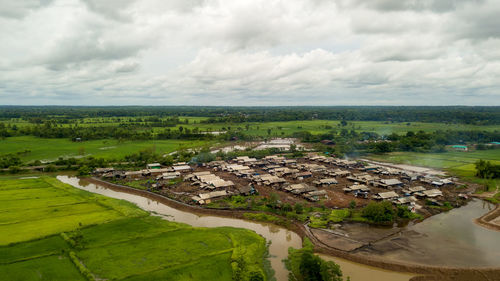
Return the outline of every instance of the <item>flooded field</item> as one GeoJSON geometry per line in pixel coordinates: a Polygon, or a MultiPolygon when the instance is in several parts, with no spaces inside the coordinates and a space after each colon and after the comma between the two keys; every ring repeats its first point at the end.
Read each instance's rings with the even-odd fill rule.
{"type": "MultiPolygon", "coordinates": [[[[204,227],[230,226],[234,227],[250,229],[261,235],[271,242],[269,250],[271,255],[270,260],[276,276],[277,280],[288,280],[287,271],[281,261],[287,257],[289,247],[293,247],[297,248],[301,247],[301,238],[295,233],[286,229],[270,224],[253,222],[239,219],[235,219],[213,216],[199,215],[175,209],[153,200],[140,196],[112,190],[105,187],[94,184],[90,184],[76,177],[58,176],[58,179],[75,187],[114,198],[126,200],[135,203],[141,208],[163,216],[169,220],[185,223],[195,226],[204,227]]],[[[395,272],[385,270],[356,263],[333,257],[323,256],[341,264],[346,276],[352,276],[351,281],[358,281],[369,280],[374,281],[407,281],[414,275],[395,272]],[[364,278],[369,276],[369,279],[364,278]]]]}

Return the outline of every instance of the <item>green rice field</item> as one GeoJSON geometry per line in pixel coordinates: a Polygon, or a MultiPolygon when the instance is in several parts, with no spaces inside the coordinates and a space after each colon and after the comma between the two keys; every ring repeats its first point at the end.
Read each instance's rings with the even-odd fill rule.
{"type": "Polygon", "coordinates": [[[3,280],[123,280],[232,280],[235,268],[235,261],[241,259],[245,261],[244,273],[259,272],[264,276],[263,264],[267,252],[265,239],[251,231],[226,227],[216,228],[194,228],[188,225],[164,220],[158,217],[152,216],[130,203],[83,191],[62,183],[52,177],[26,178],[11,177],[0,177],[0,275],[3,280]]]}
{"type": "Polygon", "coordinates": [[[437,130],[451,130],[462,131],[475,130],[494,131],[499,129],[496,125],[487,126],[482,126],[462,124],[429,123],[417,122],[406,123],[402,122],[397,122],[393,123],[389,122],[373,121],[349,121],[347,126],[343,127],[339,127],[340,121],[332,120],[308,120],[304,121],[259,122],[237,123],[233,124],[227,123],[195,123],[177,125],[190,129],[197,128],[201,131],[223,131],[229,127],[233,130],[239,129],[247,134],[255,136],[268,137],[268,129],[271,129],[271,136],[289,136],[296,132],[308,131],[315,134],[327,133],[334,129],[338,130],[343,129],[354,130],[358,132],[374,132],[381,135],[388,135],[393,133],[404,134],[409,131],[418,131],[433,132],[437,130]]]}
{"type": "Polygon", "coordinates": [[[151,149],[160,154],[166,154],[184,148],[200,147],[208,143],[204,141],[161,140],[139,141],[96,140],[93,141],[75,142],[66,139],[44,139],[31,136],[23,136],[21,137],[12,137],[0,140],[0,155],[19,152],[22,161],[32,161],[36,160],[45,161],[51,161],[56,160],[60,157],[64,158],[89,156],[100,157],[111,159],[119,159],[127,155],[138,152],[145,149],[151,149]]]}

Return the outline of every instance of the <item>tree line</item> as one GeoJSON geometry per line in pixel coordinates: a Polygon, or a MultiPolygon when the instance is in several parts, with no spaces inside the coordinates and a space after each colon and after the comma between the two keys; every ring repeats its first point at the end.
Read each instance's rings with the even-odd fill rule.
{"type": "Polygon", "coordinates": [[[472,107],[464,106],[328,106],[281,107],[229,107],[207,106],[117,106],[94,107],[84,106],[0,106],[0,119],[21,118],[26,120],[40,118],[45,120],[50,118],[62,120],[103,117],[124,117],[155,116],[159,117],[178,116],[210,117],[202,122],[213,123],[232,123],[307,120],[317,119],[326,120],[373,121],[410,122],[428,122],[457,123],[481,125],[493,125],[500,124],[500,107],[476,106],[472,107]]]}

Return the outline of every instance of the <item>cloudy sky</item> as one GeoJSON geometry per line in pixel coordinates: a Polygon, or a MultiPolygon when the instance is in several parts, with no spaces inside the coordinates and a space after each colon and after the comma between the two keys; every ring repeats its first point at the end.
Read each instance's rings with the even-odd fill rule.
{"type": "Polygon", "coordinates": [[[34,105],[39,104],[70,105],[382,105],[500,105],[500,0],[203,0],[0,0],[0,104],[34,105]]]}

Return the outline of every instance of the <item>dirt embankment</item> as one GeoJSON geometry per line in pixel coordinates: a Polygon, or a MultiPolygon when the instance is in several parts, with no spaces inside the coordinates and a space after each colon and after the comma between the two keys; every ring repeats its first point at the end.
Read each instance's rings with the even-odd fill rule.
{"type": "Polygon", "coordinates": [[[496,208],[486,214],[475,220],[475,223],[486,228],[493,230],[500,231],[500,205],[497,205],[496,208]]]}
{"type": "MultiPolygon", "coordinates": [[[[295,232],[303,238],[307,237],[314,243],[316,252],[338,257],[355,262],[388,270],[421,274],[421,275],[410,279],[413,281],[449,281],[453,280],[464,281],[500,281],[500,268],[466,268],[444,267],[430,266],[396,262],[389,262],[374,256],[372,257],[362,256],[335,249],[328,246],[318,239],[302,224],[296,222],[288,226],[288,229],[295,232]]],[[[243,214],[252,211],[207,209],[182,203],[163,196],[158,194],[125,186],[118,185],[106,182],[96,178],[86,178],[85,181],[107,187],[113,190],[137,195],[152,199],[174,208],[180,210],[202,215],[211,215],[235,218],[243,218],[243,214]]]]}

